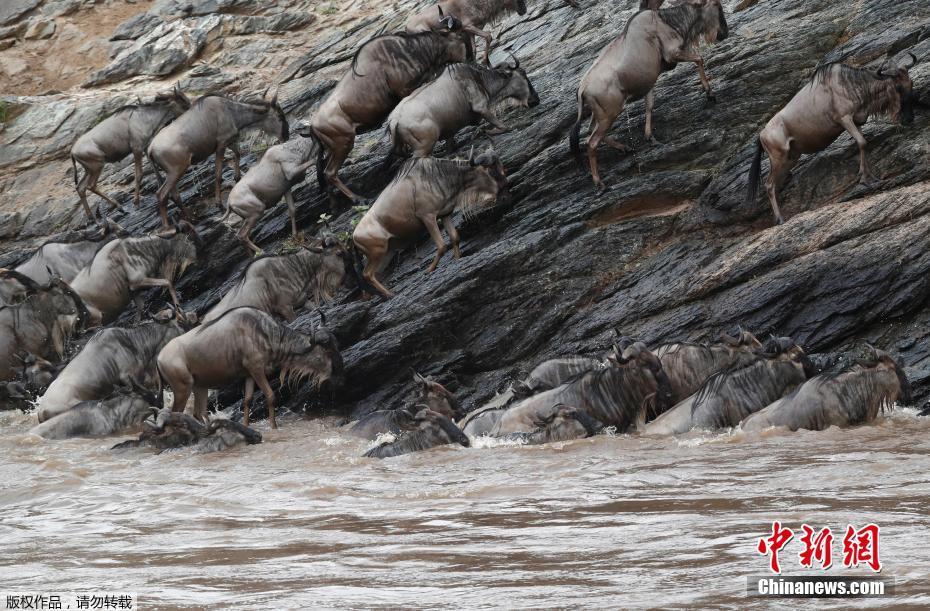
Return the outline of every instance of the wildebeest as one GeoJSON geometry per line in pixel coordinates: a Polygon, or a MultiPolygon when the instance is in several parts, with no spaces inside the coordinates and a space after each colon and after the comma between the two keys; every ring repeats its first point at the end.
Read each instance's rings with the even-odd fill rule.
{"type": "Polygon", "coordinates": [[[761,353],[749,364],[717,372],[708,379],[697,392],[646,426],[645,434],[680,434],[692,429],[715,430],[736,426],[744,418],[795,389],[816,372],[814,368],[801,347],[796,345],[788,337],[767,342],[761,353]]]}
{"type": "Polygon", "coordinates": [[[120,387],[131,386],[134,381],[147,388],[159,388],[155,360],[162,348],[171,340],[185,332],[184,326],[176,320],[168,319],[148,322],[133,328],[107,328],[97,332],[59,374],[38,402],[37,416],[40,423],[66,411],[81,402],[103,399],[120,387]]]}
{"type": "Polygon", "coordinates": [[[297,236],[294,201],[292,187],[304,181],[306,170],[315,164],[320,144],[312,130],[308,127],[296,132],[297,137],[269,148],[257,163],[248,170],[243,178],[234,185],[227,199],[226,213],[220,222],[224,222],[231,212],[242,218],[243,222],[237,233],[237,237],[247,249],[256,254],[263,252],[251,240],[250,235],[253,228],[266,209],[275,206],[283,196],[287,205],[293,238],[297,236]]]}
{"type": "Polygon", "coordinates": [[[898,401],[911,403],[909,383],[902,369],[887,352],[873,349],[871,358],[857,362],[848,367],[814,377],[794,392],[778,400],[745,419],[740,426],[746,431],[759,430],[774,426],[786,427],[793,431],[798,429],[823,430],[831,426],[848,427],[866,423],[874,420],[880,411],[898,401]]]}
{"type": "Polygon", "coordinates": [[[40,288],[40,284],[36,282],[27,276],[17,271],[4,268],[0,268],[0,306],[11,305],[22,302],[29,294],[33,293],[40,288]]]}
{"type": "Polygon", "coordinates": [[[572,379],[582,374],[603,368],[605,364],[600,360],[589,357],[567,357],[563,358],[550,359],[539,364],[524,379],[513,384],[512,389],[515,398],[521,399],[555,388],[572,379]]]}
{"type": "Polygon", "coordinates": [[[72,282],[79,272],[91,262],[99,250],[115,238],[130,236],[117,223],[107,220],[99,230],[72,232],[58,236],[42,244],[30,258],[16,267],[15,271],[23,274],[40,284],[46,284],[53,278],[59,278],[68,283],[72,282]]]}
{"type": "Polygon", "coordinates": [[[322,145],[318,154],[317,174],[321,190],[329,182],[353,201],[360,200],[339,178],[338,171],[353,148],[356,134],[361,130],[370,130],[380,125],[397,103],[431,78],[444,64],[465,61],[465,43],[460,37],[447,31],[439,32],[430,31],[414,34],[402,33],[378,36],[363,44],[356,52],[351,66],[313,116],[311,124],[322,145]]]}
{"type": "MultiPolygon", "coordinates": [[[[491,33],[481,30],[486,24],[496,20],[511,11],[523,16],[527,11],[526,0],[441,0],[435,4],[424,8],[410,17],[404,26],[407,33],[427,32],[449,27],[449,17],[456,23],[455,30],[461,29],[468,36],[469,56],[474,57],[473,35],[485,39],[484,63],[488,63],[492,38],[491,33]]],[[[568,4],[577,8],[577,0],[564,0],[568,4]]]]}
{"type": "Polygon", "coordinates": [[[466,216],[495,203],[499,194],[507,189],[507,180],[501,163],[495,152],[491,150],[475,157],[472,152],[468,160],[425,158],[414,158],[405,162],[395,178],[385,188],[354,230],[353,239],[358,249],[368,257],[362,274],[365,280],[372,285],[387,299],[393,295],[375,276],[388,261],[392,241],[415,239],[425,227],[438,250],[428,271],[433,272],[447,249],[439,228],[440,219],[450,237],[455,258],[460,258],[458,233],[452,221],[453,212],[460,208],[466,216]]]}
{"type": "Polygon", "coordinates": [[[515,102],[527,107],[539,105],[539,98],[524,71],[516,60],[513,66],[504,65],[492,68],[471,64],[454,64],[447,67],[437,79],[418,89],[400,102],[388,117],[387,131],[392,141],[394,156],[409,150],[415,157],[425,157],[431,154],[438,140],[454,139],[455,134],[464,127],[477,124],[483,119],[496,128],[490,133],[502,133],[510,129],[496,117],[495,107],[507,102],[515,102]]]}
{"type": "Polygon", "coordinates": [[[350,272],[354,274],[353,263],[347,251],[336,240],[328,239],[320,246],[303,247],[294,252],[282,255],[264,256],[251,261],[239,280],[202,319],[207,322],[236,307],[247,306],[259,309],[288,321],[296,319],[295,309],[317,305],[332,298],[350,272]]]}
{"type": "Polygon", "coordinates": [[[467,436],[448,418],[434,411],[424,408],[415,415],[411,430],[401,434],[395,441],[383,443],[365,452],[364,457],[383,459],[424,450],[443,445],[456,444],[466,447],[470,447],[470,442],[467,436]]]}
{"type": "Polygon", "coordinates": [[[679,62],[693,62],[697,66],[702,85],[709,98],[713,98],[710,84],[705,74],[703,60],[696,48],[702,35],[708,42],[723,40],[728,36],[728,28],[720,0],[695,0],[665,9],[641,11],[632,17],[626,25],[621,35],[605,47],[583,77],[577,94],[578,114],[570,135],[570,147],[579,164],[584,164],[579,145],[579,135],[586,109],[592,111],[591,132],[587,142],[587,154],[592,178],[596,186],[602,190],[606,188],[599,175],[596,151],[602,141],[619,151],[628,151],[626,146],[606,135],[611,126],[622,110],[627,100],[645,96],[645,138],[652,141],[652,111],[654,103],[654,87],[660,73],[672,68],[679,62]]]}
{"type": "Polygon", "coordinates": [[[60,372],[63,366],[56,366],[46,359],[30,354],[23,360],[21,377],[27,389],[31,392],[38,396],[45,392],[50,385],[60,372]]]}
{"type": "Polygon", "coordinates": [[[518,413],[519,417],[502,419],[494,430],[492,435],[521,441],[529,445],[541,444],[590,437],[603,430],[603,425],[582,410],[559,404],[542,406],[538,411],[532,412],[523,409],[518,413]]]}
{"type": "Polygon", "coordinates": [[[376,439],[379,435],[387,433],[397,435],[403,431],[410,430],[415,427],[415,416],[418,411],[426,406],[417,406],[412,408],[407,405],[396,409],[377,410],[370,413],[357,420],[347,431],[350,435],[372,440],[376,439]]]}
{"type": "Polygon", "coordinates": [[[187,222],[183,221],[170,232],[142,237],[122,238],[109,242],[97,253],[91,263],[76,276],[71,284],[87,305],[95,319],[107,323],[119,316],[134,296],[137,304],[137,320],[142,314],[141,295],[135,292],[152,286],[167,288],[176,309],[180,309],[174,286],[175,281],[197,257],[196,245],[199,241],[196,231],[187,222]]]}
{"type": "Polygon", "coordinates": [[[167,409],[163,409],[158,414],[154,425],[148,422],[143,422],[142,431],[138,439],[126,441],[114,446],[113,451],[139,447],[150,447],[161,451],[194,445],[195,451],[203,453],[219,451],[240,445],[261,443],[262,439],[261,433],[244,425],[225,419],[213,419],[206,425],[185,413],[174,413],[167,409]]]}
{"type": "Polygon", "coordinates": [[[755,353],[762,345],[749,331],[742,331],[737,339],[723,334],[720,342],[706,345],[686,342],[679,342],[662,345],[656,348],[655,353],[662,363],[662,367],[669,379],[672,390],[673,401],[677,403],[690,396],[700,388],[708,377],[721,370],[748,364],[755,358],[755,353]]]}
{"type": "Polygon", "coordinates": [[[236,181],[240,178],[240,156],[238,140],[241,131],[254,126],[283,142],[288,141],[289,129],[284,112],[278,104],[276,92],[272,97],[261,100],[239,101],[217,94],[209,94],[200,98],[179,118],[157,133],[148,148],[148,157],[167,173],[165,180],[156,193],[163,229],[170,228],[167,213],[167,201],[169,195],[184,215],[177,184],[189,166],[202,161],[215,154],[215,178],[216,204],[221,207],[222,168],[227,147],[232,151],[236,181]]]}
{"type": "Polygon", "coordinates": [[[634,427],[639,427],[649,418],[661,413],[670,406],[668,387],[657,358],[640,344],[635,348],[631,346],[617,362],[609,366],[587,372],[555,388],[525,399],[503,412],[489,431],[491,437],[521,431],[526,422],[531,422],[541,414],[546,414],[552,406],[567,405],[580,410],[604,425],[616,427],[618,432],[625,432],[634,427]]]}
{"type": "Polygon", "coordinates": [[[158,95],[152,103],[123,106],[77,139],[71,150],[71,159],[74,171],[75,186],[88,219],[93,220],[94,216],[87,202],[86,191],[90,190],[108,202],[111,210],[121,208],[116,202],[96,187],[105,164],[120,161],[131,153],[134,159],[135,180],[134,203],[138,209],[140,202],[140,187],[143,155],[152,139],[162,128],[190,108],[190,101],[176,84],[170,95],[158,95]],[[79,182],[77,163],[84,167],[85,173],[79,182]]]}
{"type": "Polygon", "coordinates": [[[771,169],[765,185],[776,222],[780,224],[784,222],[777,202],[777,192],[787,179],[793,166],[802,154],[811,154],[825,149],[845,130],[856,141],[859,151],[859,177],[862,184],[871,184],[875,181],[866,156],[867,143],[859,128],[871,117],[885,115],[893,121],[908,125],[914,120],[913,105],[917,100],[908,71],[917,63],[916,57],[910,53],[911,63],[888,73],[836,63],[828,63],[817,68],[811,80],[766,125],[759,136],[749,174],[747,202],[755,203],[761,171],[761,158],[763,147],[770,158],[771,169]]]}
{"type": "Polygon", "coordinates": [[[0,381],[12,379],[19,364],[30,354],[57,361],[64,356],[67,340],[74,332],[83,328],[90,316],[80,297],[63,281],[55,279],[49,285],[41,287],[18,304],[0,307],[0,381]]]}
{"type": "Polygon", "coordinates": [[[289,379],[295,383],[309,376],[317,387],[342,371],[342,363],[335,337],[323,327],[307,334],[290,328],[263,311],[248,307],[239,307],[228,311],[221,316],[170,341],[157,357],[158,371],[174,393],[173,411],[183,410],[192,391],[194,395],[194,412],[199,419],[206,420],[207,391],[244,379],[243,424],[249,425],[249,406],[256,383],[265,396],[272,428],[277,428],[275,417],[275,397],[266,375],[280,370],[280,384],[289,379]]]}
{"type": "Polygon", "coordinates": [[[415,372],[413,378],[416,385],[416,395],[413,402],[453,420],[461,418],[464,414],[454,394],[441,384],[430,377],[425,377],[415,372]]]}
{"type": "Polygon", "coordinates": [[[47,439],[65,439],[75,437],[102,436],[123,433],[141,426],[142,422],[157,412],[155,394],[147,392],[143,394],[125,389],[120,389],[103,399],[82,401],[68,410],[40,423],[29,432],[47,439]]]}

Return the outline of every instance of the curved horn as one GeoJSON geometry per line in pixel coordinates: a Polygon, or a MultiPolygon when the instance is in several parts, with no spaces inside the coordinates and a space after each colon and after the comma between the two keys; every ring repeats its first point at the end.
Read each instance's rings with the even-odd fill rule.
{"type": "Polygon", "coordinates": [[[326,325],[326,320],[325,315],[322,309],[319,310],[320,322],[320,327],[325,327],[326,325]]]}
{"type": "Polygon", "coordinates": [[[509,53],[510,57],[513,59],[514,63],[512,70],[516,70],[520,69],[520,63],[518,59],[512,54],[514,53],[509,53]]]}
{"type": "Polygon", "coordinates": [[[911,63],[905,66],[902,66],[903,69],[908,70],[917,64],[918,61],[916,56],[912,53],[908,51],[908,57],[909,55],[911,59],[911,63]]]}
{"type": "Polygon", "coordinates": [[[472,146],[469,153],[468,160],[470,165],[473,166],[475,165],[474,149],[474,145],[472,145],[472,146]]]}
{"type": "Polygon", "coordinates": [[[425,377],[418,373],[418,372],[414,371],[414,379],[416,382],[426,384],[428,381],[425,377]]]}
{"type": "Polygon", "coordinates": [[[440,18],[440,21],[442,21],[444,17],[444,13],[442,8],[441,5],[437,4],[437,7],[440,18]]]}

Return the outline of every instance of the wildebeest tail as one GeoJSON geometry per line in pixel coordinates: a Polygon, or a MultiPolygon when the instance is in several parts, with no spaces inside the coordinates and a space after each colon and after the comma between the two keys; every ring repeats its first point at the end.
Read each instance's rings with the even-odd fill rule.
{"type": "Polygon", "coordinates": [[[761,160],[763,148],[761,143],[761,139],[757,138],[756,150],[750,168],[749,172],[746,203],[751,204],[755,203],[757,197],[761,171],[761,160]]]}
{"type": "Polygon", "coordinates": [[[381,167],[381,171],[386,171],[390,166],[396,157],[397,158],[403,156],[403,147],[397,136],[397,123],[389,120],[385,127],[388,137],[391,142],[391,147],[382,162],[381,167]]]}
{"type": "Polygon", "coordinates": [[[585,107],[581,92],[579,89],[578,98],[578,110],[577,119],[570,131],[570,149],[575,157],[578,167],[584,169],[583,156],[580,149],[579,138],[580,140],[580,130],[585,114],[585,107]]]}
{"type": "Polygon", "coordinates": [[[73,171],[74,175],[73,175],[75,187],[79,186],[78,185],[78,179],[77,174],[78,172],[77,165],[75,157],[71,154],[71,158],[73,169],[73,171]]]}
{"type": "Polygon", "coordinates": [[[316,170],[318,182],[318,193],[324,194],[327,183],[324,170],[326,162],[324,148],[321,143],[318,149],[317,156],[316,170]]]}
{"type": "Polygon", "coordinates": [[[349,249],[353,258],[352,267],[357,285],[361,291],[374,295],[380,295],[380,292],[364,278],[363,272],[362,257],[358,249],[354,243],[350,243],[349,249]]]}

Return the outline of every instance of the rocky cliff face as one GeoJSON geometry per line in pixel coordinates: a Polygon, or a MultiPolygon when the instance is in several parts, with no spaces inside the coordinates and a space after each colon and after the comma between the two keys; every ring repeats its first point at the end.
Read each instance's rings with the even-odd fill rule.
{"type": "MultiPolygon", "coordinates": [[[[404,398],[412,368],[450,385],[470,408],[486,400],[522,370],[547,357],[605,351],[615,328],[651,343],[680,339],[705,340],[739,323],[759,333],[789,334],[812,351],[835,354],[864,339],[902,359],[920,397],[930,392],[930,185],[930,113],[922,111],[908,128],[875,119],[863,129],[880,185],[869,189],[857,185],[857,150],[846,134],[822,153],[803,158],[783,194],[785,225],[774,227],[767,201],[744,203],[747,171],[760,127],[803,85],[819,62],[837,59],[877,67],[888,57],[903,59],[908,50],[924,61],[910,72],[917,88],[930,98],[930,5],[920,0],[782,0],[725,2],[731,37],[703,52],[718,103],[707,105],[693,66],[683,64],[659,78],[654,123],[659,145],[643,142],[643,102],[631,103],[614,127],[618,138],[635,146],[634,154],[600,151],[602,175],[612,189],[599,196],[568,153],[567,133],[576,116],[576,85],[600,49],[620,32],[639,0],[582,0],[578,10],[559,0],[531,0],[527,16],[510,16],[491,28],[499,42],[491,61],[518,55],[543,100],[537,108],[508,110],[502,117],[514,130],[494,139],[512,183],[512,201],[470,220],[455,218],[462,235],[463,259],[444,259],[435,274],[424,273],[435,249],[426,238],[399,254],[384,276],[397,295],[392,301],[346,299],[326,307],[326,316],[343,347],[348,375],[344,386],[320,396],[306,389],[286,395],[288,406],[363,411],[396,404],[404,398]]],[[[82,223],[66,152],[72,140],[119,104],[179,81],[188,90],[260,91],[276,82],[291,119],[307,119],[339,77],[357,46],[378,32],[396,30],[419,2],[264,2],[159,0],[153,3],[80,3],[76,14],[101,15],[135,6],[111,35],[113,59],[86,70],[80,85],[61,93],[3,97],[4,127],[0,134],[0,266],[14,263],[46,235],[82,223]]],[[[209,251],[178,285],[188,308],[205,309],[230,286],[248,258],[210,203],[194,206],[209,251]]],[[[378,168],[389,147],[380,129],[360,137],[343,177],[355,190],[374,197],[389,178],[378,168]]],[[[319,196],[313,179],[297,190],[299,225],[308,235],[318,232],[320,214],[336,208],[329,225],[334,232],[349,231],[354,212],[345,201],[319,196]]],[[[267,214],[253,235],[266,252],[278,249],[288,234],[283,204],[267,214]]],[[[113,218],[134,232],[155,229],[154,176],[146,175],[143,209],[113,218]]],[[[193,203],[210,198],[212,162],[191,170],[181,184],[184,200],[193,203]]],[[[130,205],[132,169],[125,164],[105,172],[104,189],[130,205]]],[[[12,2],[24,9],[11,23],[21,29],[54,2],[12,2]]],[[[488,141],[471,129],[455,153],[465,155],[473,137],[480,147],[488,141]]],[[[4,71],[9,53],[29,41],[18,41],[0,54],[4,71]]],[[[296,323],[309,328],[319,317],[306,312],[296,323]]],[[[253,164],[262,144],[256,142],[242,164],[253,164]]]]}

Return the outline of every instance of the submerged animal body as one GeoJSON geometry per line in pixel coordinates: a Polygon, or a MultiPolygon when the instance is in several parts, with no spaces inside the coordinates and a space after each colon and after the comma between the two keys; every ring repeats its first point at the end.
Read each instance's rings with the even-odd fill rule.
{"type": "Polygon", "coordinates": [[[533,445],[591,437],[604,429],[603,424],[588,415],[585,411],[563,405],[545,405],[536,412],[520,411],[520,418],[509,418],[494,430],[494,436],[517,440],[533,445]]]}
{"type": "Polygon", "coordinates": [[[162,451],[194,445],[194,450],[199,453],[206,453],[220,451],[247,444],[257,444],[263,442],[261,433],[244,425],[225,419],[213,419],[206,425],[186,414],[174,413],[164,408],[158,415],[154,425],[148,422],[143,423],[143,429],[138,439],[126,441],[114,446],[112,450],[122,450],[141,447],[153,448],[162,451]]]}
{"type": "Polygon", "coordinates": [[[470,443],[468,438],[449,418],[428,409],[423,409],[416,414],[410,430],[392,442],[383,443],[366,452],[363,456],[371,458],[389,458],[409,453],[423,451],[439,446],[453,444],[469,447],[470,443]]]}
{"type": "Polygon", "coordinates": [[[155,399],[154,395],[145,396],[131,392],[118,392],[105,399],[84,401],[75,405],[70,409],[42,422],[32,429],[31,433],[49,439],[64,439],[76,437],[86,437],[103,436],[123,433],[140,427],[143,421],[158,411],[153,406],[155,399]]]}
{"type": "Polygon", "coordinates": [[[864,424],[873,421],[880,411],[898,401],[911,402],[909,383],[900,366],[884,351],[875,351],[872,359],[858,362],[842,370],[819,375],[809,380],[794,392],[772,403],[744,420],[740,425],[744,431],[755,431],[770,427],[785,427],[793,431],[801,429],[814,430],[823,430],[831,426],[843,428],[864,424]]]}
{"type": "Polygon", "coordinates": [[[756,352],[761,345],[750,333],[751,340],[735,342],[704,345],[683,342],[661,345],[655,351],[670,382],[674,402],[679,402],[695,393],[711,375],[719,371],[749,364],[756,358],[756,352]]]}

